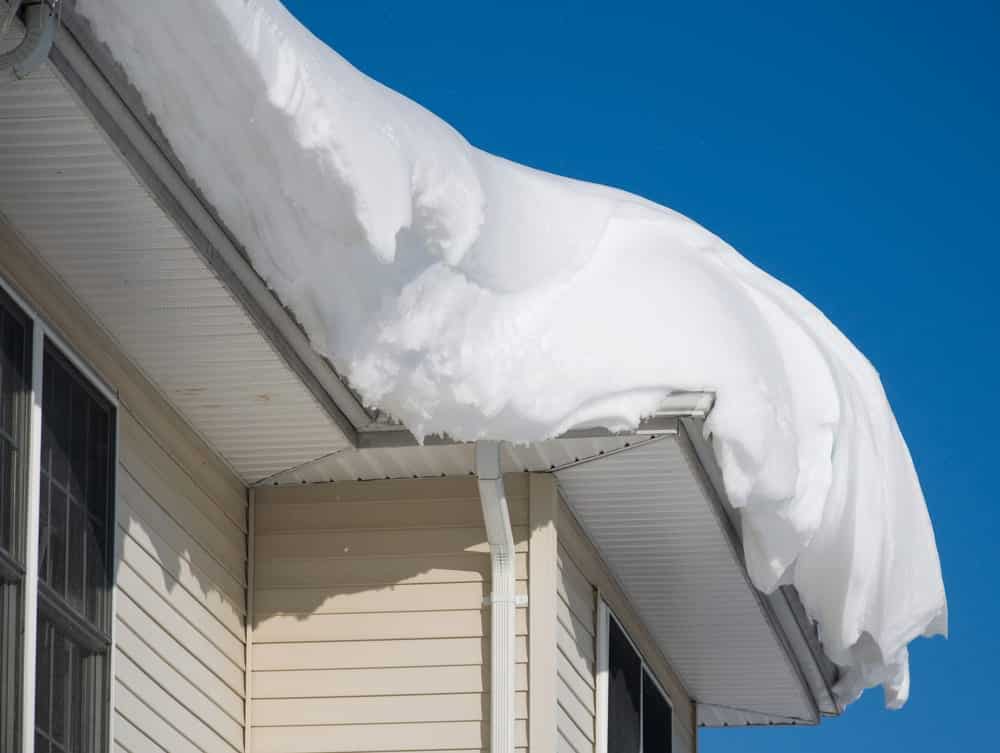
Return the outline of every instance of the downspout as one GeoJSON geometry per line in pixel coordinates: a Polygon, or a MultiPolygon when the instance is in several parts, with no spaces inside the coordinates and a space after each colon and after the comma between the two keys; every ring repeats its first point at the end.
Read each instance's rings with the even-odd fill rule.
{"type": "Polygon", "coordinates": [[[0,81],[26,78],[47,60],[54,42],[59,20],[60,0],[9,0],[9,5],[4,16],[0,21],[0,32],[6,33],[20,7],[24,5],[24,18],[25,34],[21,42],[12,50],[0,55],[0,81]]]}
{"type": "Polygon", "coordinates": [[[513,753],[515,745],[514,735],[515,699],[515,651],[516,609],[519,604],[515,586],[515,552],[509,512],[502,475],[500,457],[500,443],[495,441],[477,441],[475,448],[475,464],[480,496],[491,556],[492,574],[492,592],[488,599],[491,610],[491,640],[490,706],[491,714],[490,753],[513,753]]]}

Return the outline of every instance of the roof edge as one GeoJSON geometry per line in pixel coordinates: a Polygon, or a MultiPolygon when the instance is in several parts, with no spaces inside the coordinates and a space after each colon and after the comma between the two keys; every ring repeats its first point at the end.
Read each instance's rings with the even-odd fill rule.
{"type": "Polygon", "coordinates": [[[761,609],[765,613],[812,701],[817,713],[816,723],[823,716],[838,716],[844,710],[832,689],[838,678],[839,669],[826,655],[820,642],[815,624],[809,619],[796,589],[792,586],[783,586],[770,594],[763,593],[753,585],[746,567],[743,549],[739,513],[730,503],[724,488],[721,471],[715,459],[715,455],[702,430],[704,417],[681,417],[680,421],[679,442],[699,469],[709,495],[734,546],[749,586],[757,596],[761,609]]]}

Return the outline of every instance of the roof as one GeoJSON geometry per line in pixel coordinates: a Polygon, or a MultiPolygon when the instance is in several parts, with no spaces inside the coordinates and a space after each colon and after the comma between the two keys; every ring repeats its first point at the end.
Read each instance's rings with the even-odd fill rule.
{"type": "MultiPolygon", "coordinates": [[[[247,484],[467,474],[472,471],[472,446],[438,438],[418,447],[405,427],[366,411],[329,363],[314,353],[298,323],[261,281],[217,215],[195,188],[122,73],[68,8],[50,65],[31,79],[0,89],[0,211],[41,258],[59,275],[164,395],[247,484]]],[[[508,470],[554,472],[568,503],[663,646],[701,710],[704,725],[815,723],[821,714],[840,711],[829,690],[834,670],[824,655],[793,591],[782,590],[766,598],[751,585],[743,561],[739,531],[699,424],[711,407],[711,395],[675,395],[636,433],[621,435],[588,429],[524,447],[507,446],[504,459],[508,470]],[[641,483],[629,498],[629,512],[640,527],[684,524],[661,531],[663,547],[620,535],[618,520],[602,514],[623,485],[641,483]],[[638,577],[636,563],[662,561],[654,579],[638,577]]]]}

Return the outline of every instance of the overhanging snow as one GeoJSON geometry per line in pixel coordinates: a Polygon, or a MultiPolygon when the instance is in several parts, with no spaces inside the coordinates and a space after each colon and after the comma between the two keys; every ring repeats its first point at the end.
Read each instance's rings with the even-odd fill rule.
{"type": "Polygon", "coordinates": [[[838,692],[848,702],[865,687],[884,683],[889,706],[905,703],[909,682],[906,646],[912,638],[946,631],[946,604],[933,532],[913,465],[874,369],[846,338],[813,306],[691,220],[636,196],[531,170],[477,150],[437,117],[360,73],[301,26],[276,0],[179,0],[155,4],[116,0],[78,0],[77,7],[124,68],[187,170],[247,250],[256,269],[303,324],[315,348],[329,357],[365,400],[398,416],[416,436],[443,432],[459,439],[541,440],[586,423],[620,430],[634,425],[673,390],[713,391],[718,400],[706,423],[731,502],[741,510],[747,566],[756,585],[767,592],[786,582],[796,586],[810,615],[820,623],[825,652],[846,671],[838,692]]]}

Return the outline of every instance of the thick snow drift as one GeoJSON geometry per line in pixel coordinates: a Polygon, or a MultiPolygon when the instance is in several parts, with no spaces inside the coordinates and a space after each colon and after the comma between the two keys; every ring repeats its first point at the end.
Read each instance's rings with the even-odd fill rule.
{"type": "Polygon", "coordinates": [[[718,400],[707,424],[731,500],[742,512],[748,568],[760,589],[792,582],[819,623],[826,652],[846,670],[838,694],[849,702],[865,687],[883,683],[889,706],[902,705],[908,694],[907,642],[918,636],[946,632],[946,604],[933,532],[913,465],[874,369],[816,308],[691,220],[636,196],[535,171],[481,152],[431,113],[360,73],[301,26],[276,0],[178,0],[145,4],[129,0],[78,0],[78,8],[123,66],[194,180],[246,248],[257,270],[304,324],[316,349],[329,356],[364,399],[393,413],[418,435],[442,431],[461,439],[540,440],[582,423],[629,428],[673,390],[714,390],[718,400]]]}

